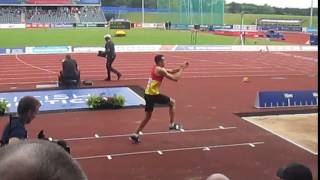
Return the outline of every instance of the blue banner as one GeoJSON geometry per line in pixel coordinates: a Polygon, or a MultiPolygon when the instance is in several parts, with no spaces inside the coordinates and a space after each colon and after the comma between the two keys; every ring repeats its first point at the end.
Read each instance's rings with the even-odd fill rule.
{"type": "Polygon", "coordinates": [[[66,110],[71,109],[76,109],[89,108],[87,104],[87,98],[91,95],[99,95],[106,96],[123,95],[125,98],[125,107],[130,106],[137,106],[144,105],[145,103],[144,99],[133,91],[133,90],[128,87],[110,87],[108,88],[97,88],[75,89],[49,90],[33,91],[11,92],[6,92],[0,93],[0,100],[4,99],[9,102],[9,112],[12,113],[17,112],[17,106],[20,99],[25,96],[33,96],[37,98],[41,103],[40,111],[66,110]]]}
{"type": "Polygon", "coordinates": [[[0,4],[21,4],[21,0],[0,0],[0,4]]]}
{"type": "Polygon", "coordinates": [[[25,48],[0,48],[0,54],[21,54],[25,53],[25,48]]]}
{"type": "Polygon", "coordinates": [[[300,26],[292,26],[276,25],[259,25],[258,28],[260,30],[266,31],[268,30],[283,31],[289,31],[298,32],[302,32],[302,29],[304,29],[300,26]]]}
{"type": "Polygon", "coordinates": [[[33,47],[32,49],[32,53],[67,53],[71,52],[71,47],[67,46],[42,46],[38,47],[33,47]]]}
{"type": "Polygon", "coordinates": [[[0,54],[6,54],[6,48],[0,48],[0,54]]]}
{"type": "Polygon", "coordinates": [[[304,90],[302,91],[268,91],[258,92],[255,105],[258,108],[268,108],[285,107],[289,107],[310,106],[317,106],[318,104],[318,91],[314,90],[304,90]]]}
{"type": "Polygon", "coordinates": [[[307,30],[305,31],[312,33],[318,33],[318,29],[316,28],[307,28],[307,30]]]}
{"type": "Polygon", "coordinates": [[[100,4],[100,0],[79,0],[81,1],[77,4],[81,3],[79,4],[100,4]]]}
{"type": "Polygon", "coordinates": [[[232,50],[232,46],[224,45],[193,45],[195,46],[191,45],[178,45],[175,50],[178,51],[216,51],[214,50],[219,51],[223,50],[226,51],[230,51],[232,50]]]}

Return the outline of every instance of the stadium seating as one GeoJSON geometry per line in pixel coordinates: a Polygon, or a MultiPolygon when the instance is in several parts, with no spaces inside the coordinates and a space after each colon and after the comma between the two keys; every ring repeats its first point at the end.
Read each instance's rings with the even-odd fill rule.
{"type": "Polygon", "coordinates": [[[81,8],[79,13],[80,22],[84,23],[95,22],[95,23],[100,22],[106,22],[104,15],[100,8],[94,7],[83,7],[85,8],[81,8]]]}
{"type": "MultiPolygon", "coordinates": [[[[47,7],[36,7],[28,6],[26,7],[4,7],[0,8],[0,24],[4,24],[27,23],[45,23],[62,24],[85,23],[105,23],[106,21],[102,10],[98,7],[57,7],[53,6],[47,7]]],[[[61,0],[64,1],[66,0],[61,0]]]]}
{"type": "Polygon", "coordinates": [[[23,8],[0,8],[0,24],[14,24],[21,23],[21,13],[23,12],[23,8]]]}
{"type": "Polygon", "coordinates": [[[38,9],[30,8],[28,9],[26,17],[26,22],[29,23],[75,23],[76,21],[75,17],[74,16],[67,7],[60,7],[56,8],[46,9],[36,8],[38,9]]]}

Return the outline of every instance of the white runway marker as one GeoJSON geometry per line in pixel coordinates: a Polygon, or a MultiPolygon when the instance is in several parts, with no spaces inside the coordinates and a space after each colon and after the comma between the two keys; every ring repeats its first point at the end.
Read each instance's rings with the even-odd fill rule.
{"type": "Polygon", "coordinates": [[[210,148],[209,147],[205,147],[204,149],[203,147],[203,151],[210,151],[210,148]]]}
{"type": "Polygon", "coordinates": [[[107,159],[112,160],[112,156],[108,155],[107,154],[107,159]]]}
{"type": "Polygon", "coordinates": [[[94,138],[98,138],[101,137],[97,134],[93,135],[96,137],[94,138]]]}
{"type": "Polygon", "coordinates": [[[255,145],[251,143],[249,144],[251,147],[255,147],[255,145]]]}

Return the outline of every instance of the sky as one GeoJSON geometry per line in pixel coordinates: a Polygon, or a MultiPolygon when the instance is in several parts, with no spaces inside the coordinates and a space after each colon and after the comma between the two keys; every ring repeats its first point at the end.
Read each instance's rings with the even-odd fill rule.
{"type": "MultiPolygon", "coordinates": [[[[311,2],[312,0],[226,0],[226,3],[236,2],[237,3],[250,3],[258,5],[262,5],[267,4],[271,6],[283,8],[287,7],[290,8],[310,8],[311,6],[311,2]]],[[[314,7],[318,7],[318,0],[313,0],[313,8],[314,7]]]]}

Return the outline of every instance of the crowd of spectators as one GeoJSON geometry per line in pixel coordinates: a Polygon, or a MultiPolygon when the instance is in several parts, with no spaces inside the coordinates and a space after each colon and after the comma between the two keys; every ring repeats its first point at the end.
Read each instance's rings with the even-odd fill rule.
{"type": "Polygon", "coordinates": [[[13,7],[7,6],[9,7],[0,7],[0,23],[26,23],[24,22],[31,23],[88,23],[93,22],[93,23],[97,22],[101,23],[106,21],[103,13],[100,7],[69,7],[41,6],[37,7],[33,6],[27,7],[13,7]]]}

